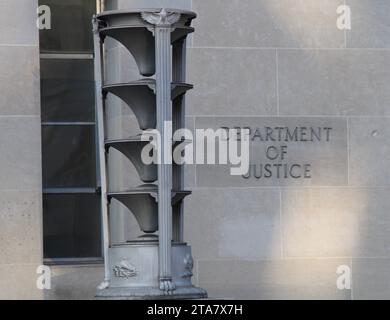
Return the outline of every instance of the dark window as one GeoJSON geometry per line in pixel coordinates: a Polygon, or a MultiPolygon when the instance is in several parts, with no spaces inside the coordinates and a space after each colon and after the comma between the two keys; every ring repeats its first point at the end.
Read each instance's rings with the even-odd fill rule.
{"type": "Polygon", "coordinates": [[[92,29],[91,20],[96,10],[96,0],[39,0],[40,5],[48,5],[51,10],[51,30],[44,29],[40,31],[41,71],[41,102],[42,138],[43,196],[43,218],[44,258],[56,261],[73,261],[78,263],[87,259],[101,259],[101,231],[99,189],[97,170],[96,143],[95,98],[92,29]]]}
{"type": "Polygon", "coordinates": [[[96,245],[100,242],[100,220],[96,220],[96,216],[99,211],[99,200],[97,195],[88,193],[62,194],[44,194],[44,233],[45,237],[44,242],[44,258],[74,258],[97,257],[101,256],[100,247],[96,245]]]}
{"type": "Polygon", "coordinates": [[[58,121],[56,122],[67,121],[72,122],[95,121],[94,116],[94,86],[93,61],[84,59],[41,59],[41,71],[42,113],[42,121],[47,122],[58,121]]]}
{"type": "Polygon", "coordinates": [[[93,51],[93,47],[91,19],[96,10],[96,0],[39,0],[40,5],[48,5],[51,10],[51,20],[52,22],[50,30],[42,30],[40,34],[40,44],[41,52],[65,52],[78,53],[91,52],[93,51]]]}
{"type": "Polygon", "coordinates": [[[42,128],[42,147],[43,157],[42,161],[43,165],[43,184],[45,188],[96,188],[96,165],[95,142],[95,127],[90,125],[44,125],[42,128]]]}

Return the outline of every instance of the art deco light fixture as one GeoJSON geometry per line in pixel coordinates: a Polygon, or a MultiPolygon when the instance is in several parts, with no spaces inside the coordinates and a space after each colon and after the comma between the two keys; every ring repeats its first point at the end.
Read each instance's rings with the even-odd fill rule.
{"type": "Polygon", "coordinates": [[[104,122],[105,99],[108,94],[115,95],[124,101],[131,109],[136,117],[140,130],[157,129],[161,135],[160,158],[165,159],[164,152],[171,152],[171,148],[165,146],[166,141],[172,141],[164,127],[165,121],[172,121],[173,130],[185,127],[184,103],[185,92],[193,87],[185,83],[186,45],[187,35],[194,31],[190,24],[196,16],[194,12],[168,9],[140,9],[130,10],[106,11],[95,16],[93,20],[94,32],[95,66],[100,169],[105,269],[105,279],[99,286],[96,294],[98,298],[130,299],[149,298],[203,298],[208,295],[204,290],[193,286],[191,281],[193,264],[191,249],[183,240],[183,198],[191,193],[183,189],[183,168],[175,164],[144,164],[141,159],[141,150],[147,142],[141,140],[140,135],[118,140],[106,140],[104,122]],[[141,75],[148,78],[126,83],[104,84],[105,73],[103,66],[104,41],[107,36],[121,43],[128,50],[135,60],[141,75]],[[118,150],[131,161],[144,184],[130,190],[107,190],[107,153],[112,148],[118,150]],[[110,243],[109,224],[108,215],[112,198],[119,201],[132,212],[144,234],[138,238],[119,244],[110,243]]]}

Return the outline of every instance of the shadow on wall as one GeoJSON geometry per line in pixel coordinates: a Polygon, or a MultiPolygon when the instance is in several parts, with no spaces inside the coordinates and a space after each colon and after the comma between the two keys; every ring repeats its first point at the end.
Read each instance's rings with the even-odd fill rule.
{"type": "MultiPolygon", "coordinates": [[[[298,299],[302,298],[323,299],[351,299],[351,290],[339,290],[336,285],[338,265],[350,266],[353,278],[354,297],[375,298],[389,297],[390,287],[384,276],[390,266],[389,253],[390,204],[386,187],[367,187],[376,183],[370,177],[370,171],[358,166],[361,177],[349,184],[351,165],[347,168],[339,163],[354,155],[367,166],[374,163],[379,171],[385,171],[390,152],[383,149],[390,137],[386,130],[386,119],[377,136],[371,136],[376,124],[361,126],[362,140],[356,140],[347,154],[347,134],[350,138],[358,131],[342,132],[335,143],[341,145],[336,151],[331,148],[324,153],[319,150],[297,148],[296,156],[312,163],[316,167],[332,162],[332,176],[343,178],[336,183],[320,183],[330,179],[326,174],[314,184],[273,184],[259,186],[241,182],[237,185],[215,175],[216,170],[213,166],[209,170],[193,169],[193,182],[187,183],[194,194],[185,201],[185,236],[192,245],[196,269],[194,273],[200,286],[207,289],[210,297],[241,299],[298,299]],[[377,153],[383,163],[372,161],[370,157],[363,159],[364,155],[377,153]]],[[[295,48],[320,48],[326,46],[330,48],[344,48],[344,33],[335,28],[336,6],[345,1],[243,0],[192,0],[199,16],[195,23],[200,32],[195,33],[194,44],[207,47],[248,47],[295,48]],[[225,34],[231,21],[237,28],[238,37],[228,32],[229,36],[217,38],[219,27],[225,34]],[[204,29],[215,25],[214,32],[209,32],[212,42],[207,45],[204,29]],[[241,24],[234,23],[238,15],[241,24]]],[[[346,121],[345,114],[355,114],[353,108],[363,100],[350,97],[350,90],[367,91],[366,87],[359,87],[359,81],[349,86],[345,77],[333,79],[331,75],[336,68],[345,76],[344,66],[354,71],[360,64],[345,65],[336,51],[327,55],[313,54],[313,50],[299,50],[298,54],[304,55],[306,63],[301,65],[296,74],[281,74],[284,68],[283,57],[279,55],[279,80],[279,91],[274,94],[280,96],[282,91],[298,95],[301,88],[310,83],[298,74],[306,70],[319,75],[323,83],[314,87],[308,86],[307,92],[301,100],[283,100],[285,107],[284,113],[301,119],[301,105],[315,119],[321,118],[325,123],[335,115],[346,121]]],[[[53,267],[52,290],[46,292],[46,299],[78,299],[93,298],[96,286],[103,277],[103,266],[53,267]]],[[[133,177],[138,175],[124,158],[123,167],[130,168],[118,183],[134,186],[133,177]]],[[[121,112],[111,114],[112,123],[123,114],[131,120],[133,115],[123,106],[121,112]]],[[[112,48],[112,54],[126,64],[129,58],[120,52],[121,48],[112,48]]],[[[126,1],[112,0],[107,2],[107,10],[125,5],[126,1]]],[[[367,82],[373,95],[376,91],[375,77],[367,74],[367,82]]],[[[125,81],[127,75],[118,69],[110,76],[113,81],[118,77],[125,81]]],[[[121,124],[124,134],[132,134],[133,125],[127,128],[128,124],[121,124]]],[[[123,237],[133,238],[135,230],[123,230],[123,237]]],[[[303,60],[290,60],[287,56],[285,65],[298,64],[303,60]]],[[[130,221],[122,217],[125,225],[137,226],[135,220],[130,221]]],[[[238,73],[232,76],[240,83],[246,82],[238,73]]],[[[205,98],[213,108],[212,91],[205,98]]],[[[222,62],[228,66],[232,64],[227,54],[222,62]]],[[[114,127],[109,133],[114,136],[119,133],[114,127]]],[[[192,105],[205,104],[195,98],[192,105]]],[[[272,115],[276,115],[276,102],[272,106],[272,115]]],[[[228,104],[230,91],[226,90],[225,98],[228,104]]],[[[259,118],[258,126],[263,126],[266,121],[259,118]]],[[[227,81],[219,74],[220,85],[227,81]]],[[[234,108],[247,108],[243,103],[234,108]]],[[[123,208],[125,216],[133,216],[123,208]]],[[[133,7],[135,2],[128,0],[133,7]]],[[[232,109],[226,106],[224,111],[232,109]]]]}
{"type": "Polygon", "coordinates": [[[100,283],[104,276],[104,269],[103,265],[93,266],[95,265],[87,266],[75,266],[63,267],[65,266],[58,267],[52,266],[51,269],[52,274],[51,285],[51,290],[45,290],[45,299],[50,300],[76,300],[93,299],[95,295],[97,285],[100,283]]]}
{"type": "MultiPolygon", "coordinates": [[[[346,129],[336,136],[338,149],[330,149],[324,154],[300,148],[296,156],[317,166],[328,165],[336,182],[324,175],[313,184],[298,185],[289,183],[260,186],[230,183],[228,179],[217,175],[218,168],[204,169],[197,165],[194,192],[186,201],[186,223],[185,234],[192,245],[197,264],[198,285],[208,290],[210,297],[262,299],[298,299],[302,298],[321,299],[389,298],[390,290],[385,270],[389,265],[389,213],[387,166],[390,152],[386,145],[389,138],[388,121],[381,118],[386,113],[380,104],[388,104],[388,95],[377,100],[376,93],[386,83],[381,81],[383,74],[389,75],[388,68],[374,69],[371,65],[372,59],[381,62],[380,53],[372,52],[365,56],[354,50],[331,50],[344,48],[344,32],[336,28],[336,7],[345,1],[299,1],[295,7],[283,6],[287,1],[280,1],[240,1],[229,1],[221,12],[216,29],[223,28],[230,36],[221,40],[210,32],[210,40],[204,36],[195,34],[194,45],[201,44],[195,51],[210,50],[210,42],[220,50],[230,50],[225,46],[235,46],[234,50],[248,50],[237,47],[252,47],[258,42],[274,48],[320,48],[321,54],[313,54],[313,50],[296,50],[304,59],[291,60],[279,66],[279,97],[282,90],[290,91],[290,96],[304,94],[302,99],[285,99],[283,113],[310,122],[320,119],[325,123],[336,118],[345,123],[346,129]],[[338,266],[346,266],[350,271],[350,282],[352,290],[337,288],[338,266]],[[320,83],[309,83],[310,77],[300,77],[299,73],[282,73],[281,67],[299,63],[307,61],[296,69],[316,75],[320,83]],[[276,45],[258,28],[265,11],[269,22],[276,30],[276,45]],[[234,23],[237,15],[243,23],[233,34],[229,33],[230,22],[234,23]],[[359,119],[363,116],[372,117],[370,107],[373,103],[379,110],[378,118],[359,119]],[[326,47],[320,39],[330,39],[326,47]],[[308,36],[307,26],[314,28],[308,36]]],[[[214,27],[217,4],[223,6],[222,1],[217,1],[209,7],[201,0],[193,2],[201,9],[196,23],[199,28],[214,27]]],[[[357,1],[362,12],[373,12],[360,7],[372,2],[357,1]]],[[[244,83],[237,72],[237,82],[244,83]]],[[[380,23],[371,16],[373,25],[380,23]]],[[[237,116],[231,121],[237,126],[237,116]]],[[[228,67],[230,60],[222,60],[228,67]]]]}

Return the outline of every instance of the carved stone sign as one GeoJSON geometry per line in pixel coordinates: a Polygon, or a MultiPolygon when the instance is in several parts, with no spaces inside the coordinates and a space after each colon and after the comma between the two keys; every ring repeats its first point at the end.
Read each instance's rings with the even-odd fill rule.
{"type": "Polygon", "coordinates": [[[222,128],[228,132],[232,129],[244,128],[249,130],[250,147],[250,164],[248,173],[241,176],[231,176],[228,171],[229,165],[197,165],[196,170],[197,182],[199,186],[230,186],[234,187],[255,186],[334,185],[346,185],[348,180],[347,171],[348,151],[347,144],[347,125],[345,120],[337,118],[309,117],[305,118],[291,117],[280,118],[266,117],[238,118],[228,117],[209,118],[198,117],[196,121],[196,128],[222,128]]]}

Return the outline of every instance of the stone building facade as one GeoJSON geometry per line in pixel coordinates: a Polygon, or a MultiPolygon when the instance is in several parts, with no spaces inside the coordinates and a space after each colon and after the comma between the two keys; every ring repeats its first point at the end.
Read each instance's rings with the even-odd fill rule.
{"type": "MultiPolygon", "coordinates": [[[[390,279],[387,271],[390,266],[390,170],[388,164],[390,160],[390,89],[390,29],[388,24],[390,4],[387,0],[149,0],[106,0],[105,9],[140,7],[168,7],[194,10],[199,16],[194,22],[196,30],[188,44],[188,80],[196,86],[187,97],[187,123],[189,128],[224,128],[245,127],[251,129],[251,176],[229,176],[226,166],[187,165],[186,185],[194,192],[185,202],[185,237],[192,246],[195,263],[195,283],[207,290],[210,297],[221,298],[278,299],[366,299],[390,297],[390,279]],[[306,133],[290,140],[278,139],[278,128],[308,131],[324,128],[321,139],[310,139],[306,133]],[[274,172],[267,178],[262,171],[266,164],[292,167],[293,175],[274,172]],[[286,146],[288,152],[285,159],[267,157],[266,150],[271,146],[276,149],[286,146]],[[306,165],[310,167],[310,175],[299,175],[297,171],[306,165]],[[351,25],[340,23],[340,16],[348,17],[349,8],[351,25]],[[274,132],[266,138],[266,130],[274,132]]],[[[2,0],[1,4],[0,65],[1,69],[0,130],[0,298],[91,299],[103,273],[103,262],[76,260],[71,263],[54,263],[44,259],[42,185],[41,116],[39,31],[36,27],[38,0],[2,0]],[[52,274],[52,287],[49,291],[36,289],[37,266],[49,263],[52,274]]],[[[134,63],[124,49],[116,43],[108,42],[106,50],[106,63],[115,67],[106,82],[134,80],[134,63]]],[[[108,103],[120,107],[110,109],[108,135],[113,138],[137,133],[133,114],[113,97],[108,103]]],[[[121,233],[114,236],[125,240],[137,231],[133,219],[126,209],[115,203],[117,213],[112,223],[123,227],[121,233]]],[[[110,181],[113,187],[137,184],[135,170],[123,170],[110,181]]],[[[126,160],[116,153],[111,155],[115,168],[128,168],[126,160]]]]}

